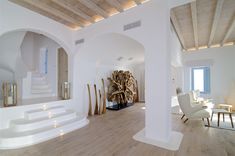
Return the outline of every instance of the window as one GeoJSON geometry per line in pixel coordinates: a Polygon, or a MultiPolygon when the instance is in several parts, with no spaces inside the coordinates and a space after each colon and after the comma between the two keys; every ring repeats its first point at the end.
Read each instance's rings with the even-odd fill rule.
{"type": "Polygon", "coordinates": [[[205,94],[209,94],[210,92],[210,68],[208,67],[199,67],[195,68],[192,68],[191,75],[191,89],[194,90],[198,90],[202,93],[205,94]]]}

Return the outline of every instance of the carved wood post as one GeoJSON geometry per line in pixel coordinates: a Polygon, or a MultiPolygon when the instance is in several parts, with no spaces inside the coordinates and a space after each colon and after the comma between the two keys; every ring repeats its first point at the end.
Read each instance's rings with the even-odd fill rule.
{"type": "Polygon", "coordinates": [[[103,113],[102,111],[103,114],[106,113],[106,94],[105,89],[104,80],[102,77],[102,81],[103,93],[103,113]]]}
{"type": "Polygon", "coordinates": [[[102,103],[102,99],[101,92],[99,89],[99,115],[101,115],[103,111],[103,107],[102,109],[103,106],[102,103]]]}
{"type": "Polygon", "coordinates": [[[89,108],[88,115],[91,116],[93,115],[92,110],[92,104],[91,97],[90,86],[91,85],[87,84],[88,91],[89,103],[89,108]]]}
{"type": "Polygon", "coordinates": [[[99,114],[98,107],[98,97],[97,93],[96,84],[94,84],[95,98],[96,102],[95,100],[95,109],[94,114],[97,114],[95,115],[99,114]]]}

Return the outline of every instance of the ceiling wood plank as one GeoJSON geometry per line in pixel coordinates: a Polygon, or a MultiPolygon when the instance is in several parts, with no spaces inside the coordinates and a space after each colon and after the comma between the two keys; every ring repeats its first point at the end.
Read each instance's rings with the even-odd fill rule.
{"type": "Polygon", "coordinates": [[[195,43],[195,48],[198,49],[198,25],[197,14],[197,10],[196,1],[194,2],[192,2],[190,6],[191,6],[192,21],[193,23],[194,39],[195,43]]]}
{"type": "Polygon", "coordinates": [[[135,5],[138,5],[142,4],[140,0],[135,0],[133,1],[137,4],[135,5]]]}
{"type": "Polygon", "coordinates": [[[54,15],[66,21],[68,21],[72,23],[81,27],[84,27],[84,24],[67,15],[67,14],[62,13],[62,12],[57,10],[57,9],[50,7],[47,5],[43,3],[38,0],[22,0],[25,2],[38,8],[54,15]]]}
{"type": "Polygon", "coordinates": [[[105,18],[108,18],[109,17],[108,13],[93,2],[90,0],[78,0],[78,1],[95,12],[105,18]]]}
{"type": "Polygon", "coordinates": [[[63,0],[52,0],[53,2],[62,7],[72,12],[78,16],[79,16],[84,19],[90,22],[90,23],[94,23],[95,21],[95,20],[91,18],[91,17],[80,10],[68,2],[63,0]]]}
{"type": "Polygon", "coordinates": [[[219,21],[222,10],[223,5],[224,1],[225,0],[218,0],[216,6],[215,15],[214,13],[213,23],[211,28],[210,39],[209,37],[208,47],[210,47],[213,41],[215,34],[219,21]]]}
{"type": "Polygon", "coordinates": [[[171,10],[170,16],[175,29],[181,43],[183,49],[186,49],[185,42],[182,34],[180,28],[179,23],[176,17],[174,12],[172,11],[171,10]]]}
{"type": "Polygon", "coordinates": [[[121,3],[116,0],[106,0],[110,5],[116,8],[119,12],[123,12],[124,10],[121,4],[119,4],[121,3]]]}
{"type": "Polygon", "coordinates": [[[231,34],[235,29],[235,16],[234,14],[233,20],[226,33],[224,38],[222,42],[222,45],[226,43],[231,34]]]}

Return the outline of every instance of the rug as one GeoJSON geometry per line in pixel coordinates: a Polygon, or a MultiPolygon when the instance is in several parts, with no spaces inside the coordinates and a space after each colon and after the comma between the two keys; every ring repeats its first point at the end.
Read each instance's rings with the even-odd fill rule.
{"type": "MultiPolygon", "coordinates": [[[[218,128],[217,124],[218,118],[217,114],[214,114],[213,117],[212,121],[210,121],[211,127],[214,128],[223,129],[235,131],[235,128],[232,128],[231,122],[228,114],[225,114],[225,120],[223,123],[223,117],[221,114],[220,119],[220,123],[218,128]]],[[[233,116],[233,123],[235,127],[235,121],[234,123],[235,117],[234,113],[233,116]]],[[[207,126],[207,122],[206,120],[204,121],[206,126],[207,126]]]]}

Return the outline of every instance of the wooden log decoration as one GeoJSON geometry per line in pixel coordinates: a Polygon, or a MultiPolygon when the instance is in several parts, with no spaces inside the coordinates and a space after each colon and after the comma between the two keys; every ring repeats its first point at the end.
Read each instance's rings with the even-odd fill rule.
{"type": "Polygon", "coordinates": [[[102,77],[102,81],[103,95],[103,112],[101,113],[105,114],[106,112],[106,94],[105,89],[104,80],[102,77]]]}
{"type": "Polygon", "coordinates": [[[95,115],[99,114],[98,105],[98,98],[97,91],[96,84],[94,84],[95,98],[95,108],[94,113],[95,115]]]}
{"type": "Polygon", "coordinates": [[[101,91],[99,89],[99,114],[100,116],[103,112],[103,108],[102,101],[101,91]]]}
{"type": "Polygon", "coordinates": [[[136,101],[134,102],[139,102],[139,96],[138,83],[136,79],[136,101]]]}
{"type": "Polygon", "coordinates": [[[91,116],[93,115],[92,110],[92,104],[91,97],[90,86],[91,85],[87,84],[88,91],[89,103],[89,108],[88,115],[91,116]]]}

